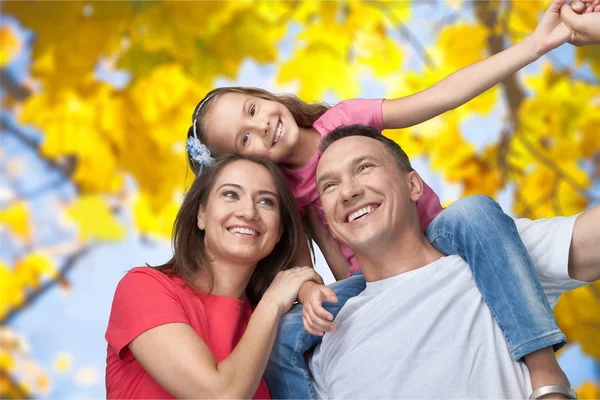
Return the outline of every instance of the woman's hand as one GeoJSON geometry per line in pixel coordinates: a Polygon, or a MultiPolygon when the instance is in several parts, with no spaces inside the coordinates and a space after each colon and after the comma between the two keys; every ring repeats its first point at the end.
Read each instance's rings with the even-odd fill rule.
{"type": "Polygon", "coordinates": [[[303,283],[310,281],[321,282],[321,278],[313,268],[306,266],[302,267],[296,267],[279,272],[275,277],[263,296],[260,302],[271,302],[276,305],[279,311],[279,315],[286,313],[297,299],[299,290],[303,283]]]}

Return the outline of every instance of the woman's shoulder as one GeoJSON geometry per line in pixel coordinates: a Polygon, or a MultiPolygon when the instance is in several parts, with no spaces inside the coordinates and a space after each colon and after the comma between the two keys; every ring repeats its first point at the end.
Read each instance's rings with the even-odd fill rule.
{"type": "Polygon", "coordinates": [[[119,288],[134,286],[138,289],[148,286],[152,287],[157,286],[169,287],[176,286],[179,279],[175,275],[170,273],[167,271],[164,272],[156,268],[148,266],[139,266],[141,267],[136,267],[128,271],[119,282],[119,288]]]}

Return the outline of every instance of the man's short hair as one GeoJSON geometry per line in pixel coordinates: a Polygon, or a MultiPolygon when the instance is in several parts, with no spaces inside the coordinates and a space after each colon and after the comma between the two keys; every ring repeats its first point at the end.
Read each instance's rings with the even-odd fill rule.
{"type": "Polygon", "coordinates": [[[327,148],[335,142],[346,137],[359,136],[371,138],[382,143],[385,147],[395,159],[399,169],[404,172],[409,172],[413,171],[408,155],[404,151],[396,142],[382,135],[382,134],[378,129],[360,124],[354,124],[352,125],[342,126],[335,129],[326,137],[322,140],[320,148],[322,153],[325,152],[327,148]]]}

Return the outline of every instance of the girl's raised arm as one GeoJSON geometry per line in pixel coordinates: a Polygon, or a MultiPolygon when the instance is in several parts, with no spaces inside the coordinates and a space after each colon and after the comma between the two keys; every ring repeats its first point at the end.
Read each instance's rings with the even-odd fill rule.
{"type": "Polygon", "coordinates": [[[451,74],[435,85],[418,93],[397,99],[383,101],[383,114],[384,128],[389,129],[403,128],[416,125],[464,104],[492,87],[551,50],[568,41],[571,37],[571,31],[561,22],[560,9],[566,0],[554,0],[538,24],[534,32],[522,41],[505,50],[451,74]]]}

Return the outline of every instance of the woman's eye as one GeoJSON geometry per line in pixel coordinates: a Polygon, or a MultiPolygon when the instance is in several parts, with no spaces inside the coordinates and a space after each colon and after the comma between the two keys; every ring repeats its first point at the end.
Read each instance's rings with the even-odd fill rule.
{"type": "Polygon", "coordinates": [[[254,117],[256,110],[255,105],[252,105],[249,110],[250,116],[253,117],[254,117]]]}
{"type": "Polygon", "coordinates": [[[264,199],[260,199],[259,202],[261,204],[269,205],[270,206],[274,206],[275,204],[275,203],[272,199],[268,198],[262,198],[264,199]]]}
{"type": "Polygon", "coordinates": [[[249,139],[249,133],[245,133],[242,137],[242,144],[245,146],[247,143],[249,139]]]}
{"type": "Polygon", "coordinates": [[[223,193],[223,196],[230,199],[238,199],[239,197],[237,193],[232,191],[227,191],[223,193]]]}

